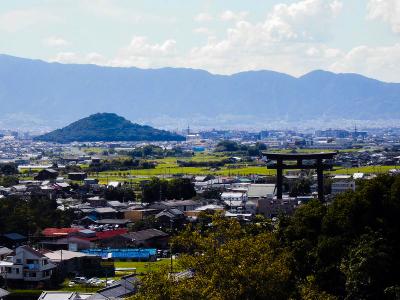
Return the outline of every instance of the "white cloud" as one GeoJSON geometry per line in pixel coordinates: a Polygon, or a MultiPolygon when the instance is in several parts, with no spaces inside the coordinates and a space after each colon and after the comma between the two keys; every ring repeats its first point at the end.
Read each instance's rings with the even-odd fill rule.
{"type": "Polygon", "coordinates": [[[84,61],[86,63],[100,65],[104,65],[108,64],[107,61],[107,60],[104,56],[100,54],[95,52],[90,52],[92,53],[89,53],[85,56],[84,61]]]}
{"type": "Polygon", "coordinates": [[[320,0],[304,0],[290,4],[279,4],[275,5],[272,11],[268,16],[263,26],[264,31],[275,40],[287,39],[292,40],[317,40],[326,38],[329,33],[329,22],[341,12],[342,2],[336,0],[332,1],[320,0]]]}
{"type": "Polygon", "coordinates": [[[69,45],[69,42],[64,39],[60,37],[52,36],[54,37],[49,37],[43,40],[44,44],[51,47],[61,47],[69,45]]]}
{"type": "Polygon", "coordinates": [[[12,10],[4,13],[0,15],[0,30],[12,33],[28,28],[31,28],[33,25],[51,23],[60,21],[60,18],[45,11],[41,11],[33,9],[28,9],[26,10],[12,10]]]}
{"type": "MultiPolygon", "coordinates": [[[[275,5],[264,21],[257,23],[241,20],[235,22],[234,26],[228,28],[224,39],[210,38],[205,45],[193,48],[187,56],[184,63],[187,66],[207,69],[213,72],[222,73],[230,73],[254,69],[272,69],[299,75],[311,69],[327,67],[341,54],[339,50],[325,46],[324,42],[329,38],[329,28],[331,20],[336,17],[341,8],[341,2],[334,0],[330,1],[322,0],[305,0],[290,4],[281,4],[275,5]]],[[[232,13],[225,14],[226,20],[232,17],[232,13]]]]}
{"type": "Polygon", "coordinates": [[[244,20],[245,18],[248,14],[248,12],[243,11],[236,13],[230,10],[226,10],[220,15],[220,19],[224,21],[237,21],[244,20]]]}
{"type": "Polygon", "coordinates": [[[390,24],[392,31],[396,33],[400,33],[400,0],[369,0],[367,7],[368,13],[368,18],[373,20],[375,19],[379,19],[390,24]]]}
{"type": "MultiPolygon", "coordinates": [[[[234,24],[229,27],[224,38],[216,38],[209,32],[207,27],[200,27],[193,30],[197,33],[207,34],[208,39],[205,44],[195,47],[186,53],[179,53],[174,39],[170,39],[157,43],[150,42],[147,37],[135,36],[129,45],[121,48],[113,58],[104,60],[103,64],[117,66],[157,67],[166,66],[192,67],[206,69],[212,72],[227,74],[245,70],[260,69],[272,69],[299,75],[311,69],[327,67],[339,56],[339,50],[327,47],[320,40],[325,39],[319,35],[329,32],[329,21],[336,16],[340,3],[336,0],[303,0],[296,3],[275,5],[264,21],[255,23],[244,20],[245,13],[224,12],[222,16],[227,20],[235,20],[234,24]]],[[[210,15],[203,13],[197,16],[195,20],[204,22],[213,19],[210,15]]],[[[64,56],[60,57],[65,60],[74,56],[64,56]]],[[[81,57],[76,59],[84,60],[89,58],[81,57]]]]}
{"type": "Polygon", "coordinates": [[[54,57],[49,60],[53,62],[66,63],[83,63],[83,60],[78,57],[80,56],[76,53],[72,52],[60,52],[54,57]]]}
{"type": "Polygon", "coordinates": [[[202,12],[204,13],[200,13],[194,17],[194,20],[197,22],[208,22],[213,20],[213,18],[210,14],[206,13],[202,12]]]}
{"type": "Polygon", "coordinates": [[[377,78],[388,81],[396,82],[400,82],[400,78],[397,71],[400,70],[400,42],[391,46],[381,47],[377,47],[359,46],[352,49],[343,55],[328,68],[337,72],[353,72],[360,73],[373,78],[377,78]]]}
{"type": "Polygon", "coordinates": [[[99,53],[93,52],[86,54],[82,54],[74,52],[60,52],[49,60],[53,62],[68,63],[77,63],[94,64],[108,66],[128,67],[133,66],[145,68],[154,67],[163,67],[169,65],[173,66],[177,64],[176,41],[171,39],[166,40],[161,43],[150,43],[147,37],[139,36],[135,36],[127,46],[123,47],[117,52],[116,56],[110,59],[105,57],[99,53]]]}
{"type": "Polygon", "coordinates": [[[330,8],[331,10],[334,15],[338,15],[342,10],[343,6],[343,3],[340,1],[336,0],[330,3],[330,8]]]}
{"type": "MultiPolygon", "coordinates": [[[[355,47],[349,51],[344,51],[328,46],[330,21],[335,18],[342,8],[341,2],[336,0],[304,0],[289,4],[278,4],[268,13],[262,22],[250,22],[246,20],[236,18],[233,23],[229,23],[226,33],[222,38],[214,36],[208,27],[201,26],[192,30],[196,33],[208,35],[207,42],[193,48],[186,52],[181,52],[174,38],[155,42],[144,36],[134,36],[129,44],[119,49],[114,57],[105,57],[97,53],[91,53],[84,55],[68,52],[60,52],[53,60],[63,62],[92,63],[111,66],[135,66],[144,68],[163,67],[167,66],[199,68],[221,74],[229,74],[249,70],[269,69],[299,76],[314,69],[325,69],[337,72],[354,72],[364,74],[371,77],[391,81],[400,81],[398,73],[400,66],[400,44],[384,47],[375,47],[361,46],[355,47]]],[[[199,18],[203,20],[208,18],[199,18]]]]}
{"type": "Polygon", "coordinates": [[[100,54],[95,52],[91,52],[87,54],[82,55],[82,54],[74,52],[59,52],[53,57],[49,59],[49,61],[54,62],[64,63],[68,64],[72,63],[79,64],[94,64],[98,65],[111,66],[110,62],[107,58],[100,54]]]}
{"type": "Polygon", "coordinates": [[[161,56],[169,55],[175,51],[175,47],[176,41],[171,39],[165,40],[163,43],[159,44],[158,43],[154,44],[149,43],[148,38],[143,36],[135,36],[131,41],[129,45],[121,50],[123,54],[124,53],[131,55],[146,56],[150,56],[163,55],[161,56]]]}
{"type": "Polygon", "coordinates": [[[213,31],[206,27],[198,27],[193,30],[193,32],[199,34],[203,34],[209,36],[213,34],[213,31]]]}

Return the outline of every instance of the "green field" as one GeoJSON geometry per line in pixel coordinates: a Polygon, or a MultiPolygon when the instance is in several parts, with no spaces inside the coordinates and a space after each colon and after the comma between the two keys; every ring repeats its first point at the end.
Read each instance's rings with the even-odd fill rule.
{"type": "MultiPolygon", "coordinates": [[[[106,184],[111,181],[128,182],[134,184],[152,177],[156,176],[167,179],[179,175],[204,175],[235,176],[260,175],[275,175],[277,171],[265,168],[267,166],[260,166],[244,163],[228,164],[223,167],[218,168],[206,167],[180,167],[176,161],[213,162],[221,161],[229,157],[229,153],[219,153],[205,152],[203,153],[197,153],[192,157],[168,157],[160,159],[154,159],[148,160],[156,163],[155,169],[134,169],[126,171],[107,171],[96,173],[90,173],[88,177],[97,178],[101,184],[106,184]]],[[[328,173],[335,174],[352,174],[357,172],[368,173],[384,173],[391,169],[396,168],[396,166],[367,166],[358,168],[336,168],[328,173]]],[[[327,152],[332,150],[312,149],[298,149],[298,152],[312,153],[323,152],[327,152]]],[[[284,149],[286,150],[272,150],[272,152],[277,152],[286,153],[292,150],[284,149]]],[[[360,151],[359,149],[347,149],[340,152],[360,151]]],[[[101,148],[88,148],[91,150],[98,150],[101,148]]]]}
{"type": "MultiPolygon", "coordinates": [[[[94,174],[90,174],[90,177],[98,178],[100,182],[104,184],[111,181],[129,182],[136,183],[150,178],[156,176],[168,179],[176,175],[207,175],[232,176],[261,175],[275,175],[277,171],[269,169],[265,166],[258,166],[244,163],[228,164],[223,167],[218,168],[202,167],[181,167],[177,164],[177,160],[190,161],[220,161],[229,157],[223,154],[202,153],[189,158],[185,157],[180,158],[172,157],[151,160],[157,163],[155,169],[143,169],[124,171],[107,171],[94,174]]],[[[335,174],[352,174],[357,172],[378,174],[387,172],[391,169],[397,168],[395,166],[365,166],[367,167],[347,168],[336,168],[328,173],[335,174]]],[[[321,152],[321,149],[309,149],[303,152],[321,152]]],[[[358,149],[349,149],[348,151],[358,151],[358,149]]],[[[290,150],[281,150],[287,152],[290,150]]]]}
{"type": "Polygon", "coordinates": [[[193,161],[198,162],[213,161],[213,162],[225,160],[229,157],[223,154],[198,153],[193,157],[169,157],[161,159],[150,160],[157,164],[154,169],[141,169],[125,171],[107,171],[90,174],[90,176],[99,179],[100,183],[106,183],[112,181],[125,181],[134,183],[140,181],[156,176],[167,178],[176,175],[209,175],[207,174],[226,176],[242,176],[254,174],[263,175],[275,175],[275,170],[269,170],[264,166],[253,166],[245,164],[229,164],[221,168],[201,167],[182,167],[178,165],[177,161],[193,161]]]}
{"type": "Polygon", "coordinates": [[[147,273],[152,271],[156,271],[163,267],[169,267],[170,265],[170,259],[160,259],[160,260],[153,262],[115,262],[114,264],[115,268],[136,268],[136,273],[147,273]]]}
{"type": "Polygon", "coordinates": [[[328,173],[335,174],[346,174],[363,173],[378,174],[387,173],[389,170],[393,169],[397,169],[400,167],[398,166],[363,166],[365,167],[345,168],[339,168],[334,170],[328,173]]]}

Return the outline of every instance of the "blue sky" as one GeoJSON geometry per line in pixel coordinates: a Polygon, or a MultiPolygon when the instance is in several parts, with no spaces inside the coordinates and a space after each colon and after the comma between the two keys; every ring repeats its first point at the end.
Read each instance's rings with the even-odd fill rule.
{"type": "Polygon", "coordinates": [[[288,1],[232,0],[228,1],[156,0],[15,0],[0,2],[0,53],[66,63],[92,63],[110,66],[133,66],[145,68],[172,67],[187,67],[204,69],[213,73],[230,74],[242,71],[266,69],[283,72],[298,76],[315,69],[324,69],[336,72],[354,72],[386,81],[400,82],[400,0],[302,0],[288,1]]]}

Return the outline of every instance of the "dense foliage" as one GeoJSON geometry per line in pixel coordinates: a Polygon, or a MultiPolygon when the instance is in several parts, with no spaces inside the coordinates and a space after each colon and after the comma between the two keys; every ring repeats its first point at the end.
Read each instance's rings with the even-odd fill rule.
{"type": "Polygon", "coordinates": [[[19,178],[16,176],[0,176],[0,186],[7,187],[9,187],[15,185],[19,183],[19,178]]]}
{"type": "Polygon", "coordinates": [[[400,176],[381,176],[375,179],[363,182],[356,192],[349,192],[341,195],[329,206],[314,200],[299,207],[291,217],[282,217],[275,227],[260,218],[252,223],[240,223],[235,220],[227,220],[219,216],[195,226],[191,225],[173,240],[174,251],[182,252],[179,261],[181,269],[190,269],[194,271],[194,278],[177,280],[168,275],[167,270],[151,274],[143,279],[142,286],[136,299],[398,299],[400,288],[400,221],[400,176]]]}
{"type": "Polygon", "coordinates": [[[0,164],[0,174],[3,175],[13,175],[18,174],[18,169],[16,165],[12,163],[7,163],[9,164],[0,164]]]}
{"type": "Polygon", "coordinates": [[[267,149],[267,147],[265,144],[257,142],[256,144],[252,146],[248,146],[244,144],[241,144],[237,142],[229,140],[225,140],[218,143],[215,149],[215,152],[242,152],[242,154],[249,156],[258,156],[262,154],[262,151],[267,149]]]}
{"type": "Polygon", "coordinates": [[[134,158],[144,158],[151,157],[155,158],[172,157],[188,157],[193,156],[193,152],[189,151],[183,151],[183,149],[179,147],[175,147],[171,149],[165,149],[159,146],[149,144],[144,146],[133,149],[135,150],[127,151],[124,150],[118,152],[121,154],[125,154],[134,158]]]}
{"type": "Polygon", "coordinates": [[[142,202],[150,203],[161,200],[184,199],[190,199],[196,195],[193,183],[189,179],[183,178],[178,178],[170,180],[162,180],[158,178],[154,177],[152,180],[146,183],[142,187],[142,202]]]}
{"type": "Polygon", "coordinates": [[[71,211],[64,211],[56,210],[57,205],[56,201],[44,196],[33,196],[29,199],[25,199],[15,196],[0,199],[0,234],[11,232],[15,232],[26,235],[36,235],[40,233],[43,228],[50,227],[68,227],[72,223],[74,216],[71,211]]]}
{"type": "Polygon", "coordinates": [[[144,160],[134,159],[116,159],[112,160],[107,160],[103,161],[99,164],[90,164],[86,171],[91,172],[115,171],[117,170],[120,171],[125,171],[135,169],[151,169],[155,168],[156,164],[153,162],[144,160]]]}
{"type": "Polygon", "coordinates": [[[98,113],[77,121],[65,127],[37,137],[36,140],[53,142],[66,143],[76,141],[176,141],[184,140],[184,137],[170,132],[153,128],[149,126],[144,126],[137,124],[135,124],[113,113],[98,113]]]}
{"type": "Polygon", "coordinates": [[[122,186],[124,187],[108,187],[104,192],[104,198],[108,200],[115,200],[123,202],[134,201],[135,201],[136,196],[135,195],[134,189],[128,187],[122,186]]]}

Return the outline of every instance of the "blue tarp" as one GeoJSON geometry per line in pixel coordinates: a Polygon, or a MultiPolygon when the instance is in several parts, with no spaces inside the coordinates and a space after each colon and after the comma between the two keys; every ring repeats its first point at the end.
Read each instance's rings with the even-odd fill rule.
{"type": "Polygon", "coordinates": [[[100,256],[103,258],[126,259],[148,259],[151,257],[156,255],[157,251],[157,249],[149,248],[151,249],[92,249],[82,250],[81,252],[88,254],[92,254],[95,255],[100,256]]]}

